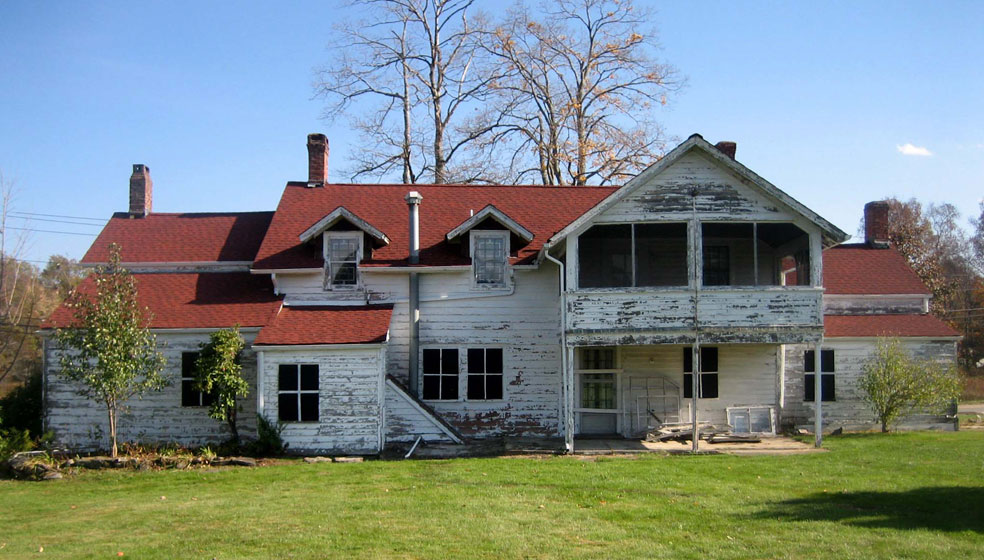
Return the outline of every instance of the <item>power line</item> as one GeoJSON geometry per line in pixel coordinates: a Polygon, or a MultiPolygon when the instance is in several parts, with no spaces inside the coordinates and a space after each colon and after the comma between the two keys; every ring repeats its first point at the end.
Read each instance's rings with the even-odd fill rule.
{"type": "Polygon", "coordinates": [[[102,227],[104,223],[92,223],[75,221],[52,219],[21,216],[11,216],[11,218],[20,219],[31,221],[35,221],[59,223],[67,224],[80,225],[94,227],[102,227]]]}
{"type": "Polygon", "coordinates": [[[101,222],[105,222],[107,220],[104,218],[96,218],[76,216],[64,215],[58,215],[41,213],[37,213],[18,211],[10,211],[9,214],[13,214],[33,216],[39,216],[53,218],[64,218],[71,219],[88,220],[101,222]]]}
{"type": "Polygon", "coordinates": [[[23,231],[38,233],[43,233],[66,234],[70,235],[91,236],[97,236],[98,234],[94,233],[72,232],[67,231],[45,230],[36,229],[28,228],[22,228],[11,226],[6,226],[6,229],[9,229],[23,231]]]}

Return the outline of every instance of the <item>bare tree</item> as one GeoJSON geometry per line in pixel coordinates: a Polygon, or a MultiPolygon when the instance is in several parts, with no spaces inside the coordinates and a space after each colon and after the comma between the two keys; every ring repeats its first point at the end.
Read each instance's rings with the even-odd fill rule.
{"type": "Polygon", "coordinates": [[[8,227],[9,212],[11,212],[15,191],[12,181],[7,180],[0,171],[0,384],[16,371],[24,358],[26,351],[35,346],[34,331],[38,326],[36,309],[40,295],[37,270],[31,265],[20,258],[27,241],[26,231],[8,227]]]}
{"type": "Polygon", "coordinates": [[[501,63],[508,76],[494,83],[499,103],[492,111],[506,115],[486,145],[506,149],[517,181],[532,177],[546,184],[605,184],[625,179],[655,161],[666,147],[663,131],[654,118],[654,107],[666,104],[667,96],[683,85],[673,68],[656,60],[658,45],[655,32],[646,32],[652,14],[636,8],[630,0],[551,0],[539,17],[534,16],[527,5],[519,3],[486,43],[487,51],[501,63]]]}
{"type": "Polygon", "coordinates": [[[474,0],[354,0],[352,4],[369,10],[370,19],[354,24],[350,22],[338,28],[343,39],[334,45],[332,50],[339,58],[318,71],[315,91],[329,102],[324,114],[329,119],[337,118],[357,102],[368,103],[370,117],[355,118],[350,121],[368,143],[367,149],[356,155],[353,176],[382,176],[400,168],[404,183],[414,183],[427,175],[439,184],[453,180],[455,156],[490,130],[492,125],[459,126],[467,109],[482,103],[490,94],[490,85],[498,78],[495,69],[486,63],[486,52],[479,48],[478,39],[485,27],[484,18],[471,14],[474,0]],[[417,131],[414,123],[426,123],[417,131]]]}

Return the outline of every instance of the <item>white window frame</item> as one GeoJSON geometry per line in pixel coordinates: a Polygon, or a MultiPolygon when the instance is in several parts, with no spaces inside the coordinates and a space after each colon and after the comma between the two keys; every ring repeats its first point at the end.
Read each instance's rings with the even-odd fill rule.
{"type": "Polygon", "coordinates": [[[473,289],[488,290],[492,290],[508,288],[511,282],[511,269],[509,265],[510,245],[510,232],[502,230],[472,230],[469,234],[470,258],[472,263],[471,270],[471,283],[473,289]],[[477,264],[475,256],[477,244],[480,238],[498,238],[503,240],[503,277],[501,283],[497,283],[479,282],[477,275],[477,264]]]}
{"type": "Polygon", "coordinates": [[[321,402],[320,396],[321,378],[320,380],[321,371],[320,364],[316,363],[281,363],[277,364],[277,373],[278,371],[277,384],[278,405],[277,416],[278,421],[287,423],[318,424],[321,420],[321,412],[320,408],[321,402]],[[280,420],[279,397],[285,394],[297,396],[297,400],[298,420],[280,420]],[[318,420],[299,420],[303,415],[302,413],[301,394],[315,394],[318,398],[317,410],[318,414],[318,420]],[[296,368],[297,380],[297,390],[280,390],[279,371],[281,366],[292,366],[296,368]],[[304,366],[315,366],[318,370],[318,383],[319,389],[315,390],[303,390],[301,387],[301,368],[304,366]]]}
{"type": "Polygon", "coordinates": [[[575,412],[609,413],[616,414],[620,414],[622,410],[620,401],[621,387],[621,375],[624,371],[621,367],[621,353],[619,347],[604,347],[600,348],[588,347],[578,348],[575,365],[579,365],[581,361],[580,354],[583,350],[592,349],[601,349],[612,350],[614,354],[614,367],[610,369],[591,369],[575,368],[576,379],[575,412]],[[582,374],[613,374],[615,393],[615,408],[607,409],[587,408],[581,407],[582,399],[582,374]]]}
{"type": "Polygon", "coordinates": [[[343,232],[325,232],[323,238],[324,278],[323,286],[325,291],[349,291],[358,290],[361,286],[360,262],[363,258],[364,252],[364,236],[362,231],[347,231],[343,232]],[[351,285],[336,285],[332,284],[330,253],[330,245],[332,239],[353,239],[357,241],[357,255],[355,263],[356,268],[355,273],[356,283],[351,285]]]}
{"type": "Polygon", "coordinates": [[[507,398],[507,392],[506,373],[508,366],[507,354],[504,347],[495,345],[476,344],[464,347],[464,354],[459,348],[459,358],[463,358],[463,364],[459,366],[459,371],[464,375],[464,383],[459,382],[459,389],[463,387],[463,399],[468,402],[483,403],[497,403],[504,402],[507,398]],[[497,399],[468,399],[468,384],[469,378],[471,375],[486,377],[490,375],[500,375],[502,379],[502,397],[497,399]],[[490,374],[486,371],[474,374],[468,372],[468,350],[483,350],[483,358],[487,363],[487,350],[498,350],[502,351],[502,373],[498,374],[494,373],[490,374]]]}

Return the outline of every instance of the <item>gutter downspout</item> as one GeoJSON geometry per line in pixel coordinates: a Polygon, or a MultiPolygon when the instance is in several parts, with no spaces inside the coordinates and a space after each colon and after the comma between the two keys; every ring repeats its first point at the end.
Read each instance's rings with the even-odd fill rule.
{"type": "Polygon", "coordinates": [[[564,428],[565,447],[566,453],[573,454],[574,450],[574,442],[573,433],[570,428],[573,412],[569,402],[569,395],[572,391],[572,383],[568,383],[568,371],[566,325],[566,311],[565,264],[551,255],[545,250],[544,255],[546,259],[556,264],[559,268],[560,311],[561,325],[561,350],[563,401],[564,418],[562,419],[564,428]]]}
{"type": "MultiPolygon", "coordinates": [[[[412,396],[419,397],[419,334],[420,304],[419,300],[420,284],[420,279],[417,272],[409,272],[409,297],[408,308],[410,333],[409,348],[409,372],[408,387],[412,396]]],[[[409,215],[409,238],[410,242],[409,257],[409,264],[414,265],[419,264],[419,206],[422,200],[420,193],[416,191],[411,191],[404,197],[408,205],[409,215]]]]}

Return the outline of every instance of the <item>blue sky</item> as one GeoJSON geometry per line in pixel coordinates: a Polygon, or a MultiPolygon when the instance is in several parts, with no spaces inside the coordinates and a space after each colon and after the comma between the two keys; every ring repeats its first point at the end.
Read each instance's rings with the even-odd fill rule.
{"type": "MultiPolygon", "coordinates": [[[[274,209],[285,181],[306,178],[306,133],[320,131],[329,134],[333,169],[342,168],[346,152],[359,147],[343,121],[331,126],[319,119],[322,103],[312,98],[313,68],[328,60],[333,25],[354,14],[335,2],[237,3],[199,2],[7,2],[0,3],[0,171],[16,184],[16,211],[101,218],[127,208],[128,179],[132,163],[145,163],[153,170],[155,212],[274,209]]],[[[695,131],[710,141],[736,140],[739,160],[849,233],[855,233],[863,203],[889,195],[955,203],[965,216],[976,214],[984,189],[984,2],[732,2],[658,2],[656,15],[665,59],[687,76],[688,84],[659,115],[668,132],[682,140],[695,131]]],[[[25,258],[43,260],[53,252],[80,258],[93,237],[60,233],[33,233],[25,258]]],[[[11,227],[94,233],[98,228],[52,222],[25,223],[17,219],[11,227]]],[[[492,13],[502,2],[486,3],[492,13]]]]}

